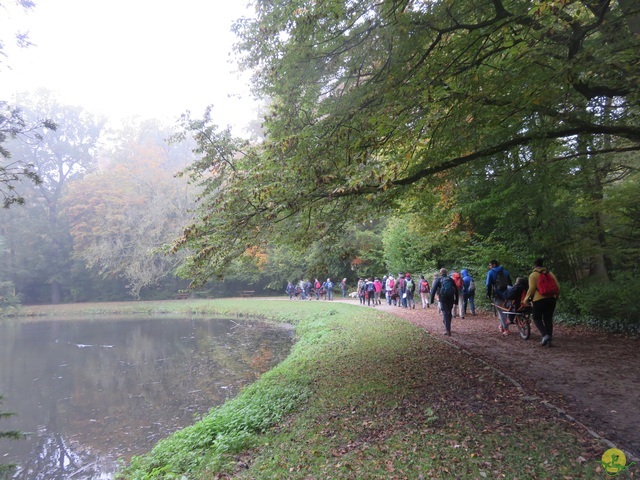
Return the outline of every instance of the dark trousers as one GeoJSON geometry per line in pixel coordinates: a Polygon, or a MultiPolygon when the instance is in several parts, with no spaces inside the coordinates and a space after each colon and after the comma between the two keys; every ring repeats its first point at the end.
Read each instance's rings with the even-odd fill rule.
{"type": "Polygon", "coordinates": [[[548,335],[551,338],[553,334],[553,316],[556,305],[556,298],[550,297],[533,302],[533,319],[536,326],[542,336],[548,335]]]}
{"type": "Polygon", "coordinates": [[[441,299],[440,306],[442,311],[443,323],[445,327],[445,331],[450,333],[451,331],[452,314],[453,304],[453,300],[442,301],[441,299]]]}

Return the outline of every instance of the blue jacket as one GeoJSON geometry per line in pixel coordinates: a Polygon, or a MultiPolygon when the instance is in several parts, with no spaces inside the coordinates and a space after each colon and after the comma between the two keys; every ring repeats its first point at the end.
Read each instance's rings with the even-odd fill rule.
{"type": "Polygon", "coordinates": [[[501,299],[504,299],[504,294],[506,291],[506,289],[502,290],[495,289],[493,288],[495,284],[498,273],[502,271],[507,280],[508,285],[512,285],[511,278],[508,271],[501,265],[492,268],[488,271],[485,284],[487,288],[487,296],[489,296],[493,293],[494,297],[501,299]]]}
{"type": "Polygon", "coordinates": [[[473,278],[469,275],[467,270],[465,269],[464,268],[461,272],[463,283],[463,292],[466,296],[470,293],[475,293],[475,291],[473,292],[469,292],[469,287],[473,278]]]}

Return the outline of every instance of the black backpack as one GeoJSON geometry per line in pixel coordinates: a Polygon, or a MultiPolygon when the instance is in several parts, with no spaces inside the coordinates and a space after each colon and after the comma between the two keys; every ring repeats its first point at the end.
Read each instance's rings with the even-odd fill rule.
{"type": "Polygon", "coordinates": [[[502,269],[497,273],[495,281],[495,288],[500,291],[503,292],[506,290],[509,285],[509,282],[507,277],[505,274],[503,269],[502,269]]]}
{"type": "Polygon", "coordinates": [[[446,277],[441,277],[440,282],[440,286],[438,294],[440,299],[454,300],[455,294],[457,290],[455,283],[451,277],[445,276],[446,277]]]}

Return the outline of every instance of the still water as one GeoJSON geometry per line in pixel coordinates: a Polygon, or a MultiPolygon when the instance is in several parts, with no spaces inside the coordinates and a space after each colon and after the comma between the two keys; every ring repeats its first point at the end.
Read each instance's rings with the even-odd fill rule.
{"type": "Polygon", "coordinates": [[[236,395],[241,387],[250,383],[287,356],[293,340],[291,330],[245,320],[240,323],[230,319],[112,318],[80,321],[54,320],[30,322],[0,320],[0,393],[3,397],[0,411],[15,412],[14,416],[0,420],[0,432],[14,429],[31,433],[26,440],[0,439],[0,464],[12,463],[18,465],[14,479],[110,479],[116,468],[116,460],[148,451],[157,441],[178,429],[190,424],[211,408],[236,395]]]}

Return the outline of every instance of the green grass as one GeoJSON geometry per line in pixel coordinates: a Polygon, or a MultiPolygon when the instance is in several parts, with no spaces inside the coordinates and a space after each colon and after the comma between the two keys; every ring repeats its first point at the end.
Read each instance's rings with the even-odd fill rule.
{"type": "Polygon", "coordinates": [[[113,313],[181,313],[223,314],[243,318],[257,315],[268,320],[292,323],[296,326],[297,341],[289,357],[232,400],[213,410],[202,420],[158,443],[150,453],[135,458],[120,471],[120,479],[223,478],[354,478],[537,478],[604,478],[597,462],[606,449],[535,401],[525,400],[514,386],[488,367],[400,319],[369,309],[340,303],[255,300],[176,301],[143,306],[107,307],[113,313]]]}

